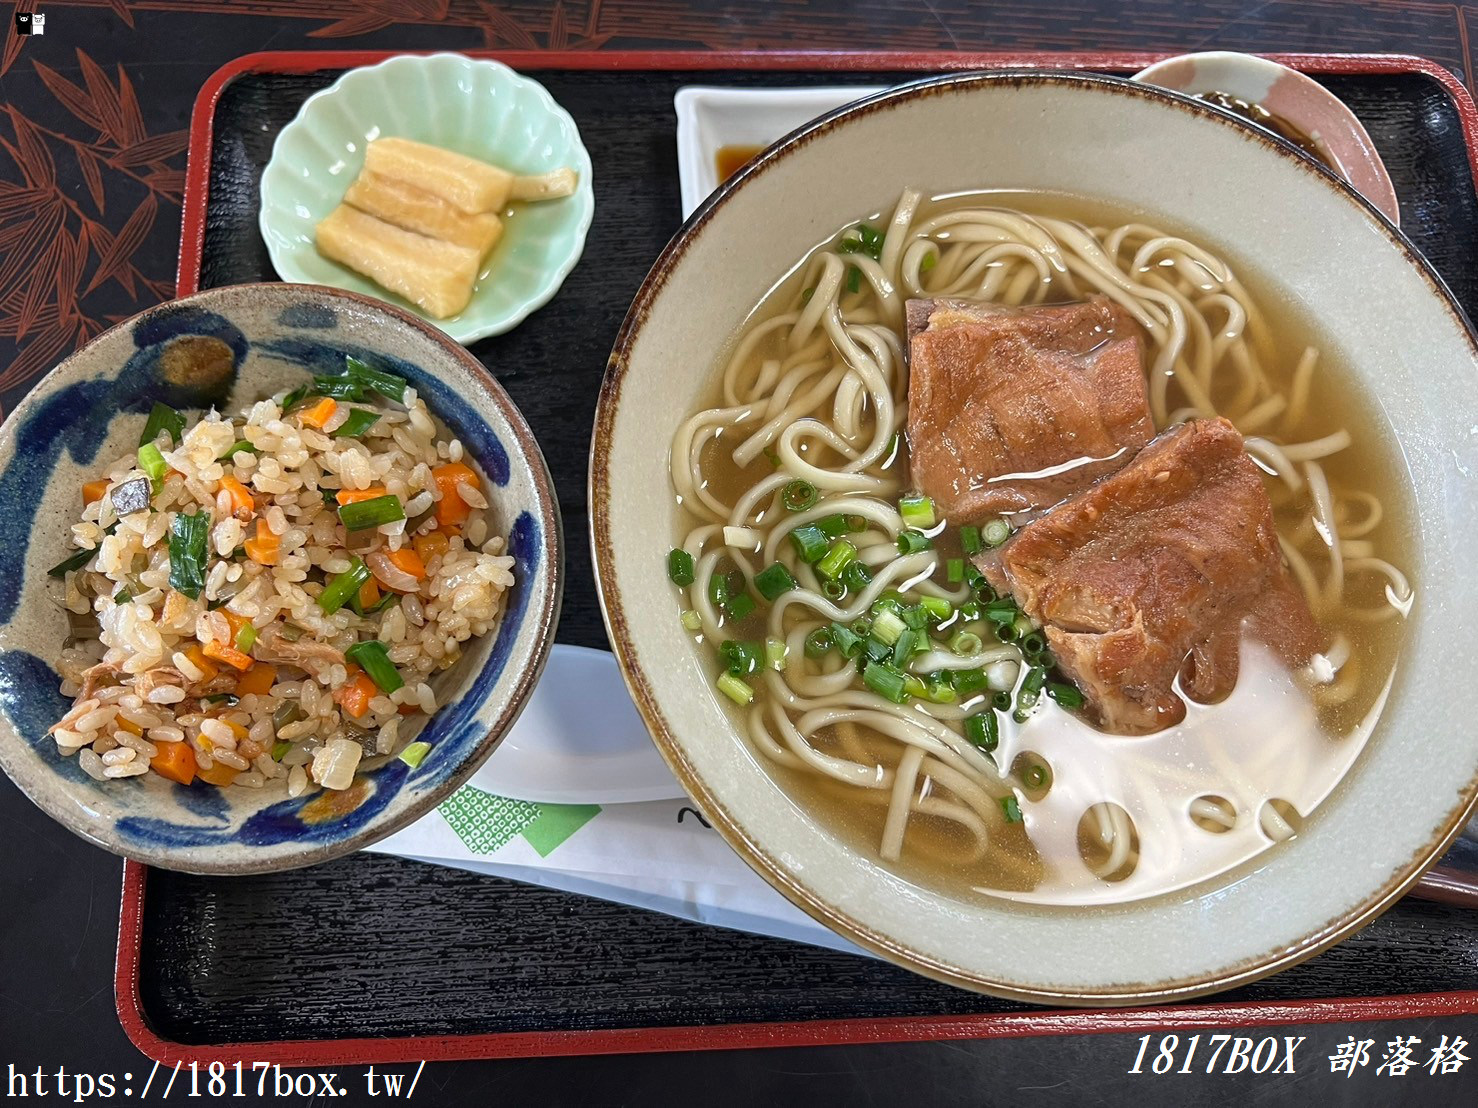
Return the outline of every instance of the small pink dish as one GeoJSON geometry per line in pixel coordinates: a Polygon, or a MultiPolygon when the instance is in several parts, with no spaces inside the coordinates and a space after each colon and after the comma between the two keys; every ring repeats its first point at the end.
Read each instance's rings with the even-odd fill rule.
{"type": "Polygon", "coordinates": [[[1400,224],[1400,210],[1392,183],[1367,131],[1344,103],[1310,77],[1266,58],[1238,52],[1214,51],[1175,56],[1152,65],[1133,76],[1135,81],[1194,96],[1220,92],[1260,106],[1314,139],[1332,164],[1332,168],[1396,225],[1400,224]]]}

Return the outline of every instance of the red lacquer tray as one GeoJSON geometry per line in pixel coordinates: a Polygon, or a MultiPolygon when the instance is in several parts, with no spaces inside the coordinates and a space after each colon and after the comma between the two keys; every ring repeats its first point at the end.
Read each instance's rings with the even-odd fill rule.
{"type": "MultiPolygon", "coordinates": [[[[118,1011],[128,1035],[145,1054],[168,1064],[240,1059],[303,1065],[1160,1030],[1442,1016],[1478,1011],[1478,976],[1459,967],[1478,963],[1478,929],[1460,909],[1406,902],[1354,940],[1300,967],[1219,1000],[1175,1007],[1052,1012],[980,998],[840,955],[755,939],[754,953],[727,959],[713,952],[713,931],[622,908],[384,858],[361,858],[308,871],[254,879],[191,878],[126,862],[116,975],[118,1011]],[[316,998],[311,958],[268,976],[195,926],[205,918],[214,931],[257,931],[295,924],[311,933],[325,897],[364,912],[368,896],[402,900],[434,932],[438,905],[460,896],[445,927],[505,927],[508,914],[557,911],[609,936],[632,935],[608,944],[647,966],[627,979],[555,953],[512,952],[541,971],[521,998],[486,985],[486,1018],[456,977],[421,969],[365,998],[343,985],[339,997],[316,998]],[[1383,961],[1339,954],[1349,944],[1364,944],[1416,965],[1385,976],[1361,967],[1383,961]],[[816,975],[806,1003],[763,987],[770,978],[816,975]],[[539,1005],[574,988],[584,994],[586,1011],[552,1011],[539,1005]],[[175,967],[208,958],[212,973],[189,978],[175,967]],[[377,883],[373,894],[362,892],[368,872],[377,883]],[[749,989],[743,1004],[723,998],[749,989]]],[[[1151,54],[473,52],[537,74],[575,115],[595,162],[599,201],[612,203],[604,178],[602,115],[621,113],[622,140],[670,151],[673,143],[670,90],[681,84],[883,83],[944,71],[1020,66],[1130,73],[1162,57],[1151,54]],[[611,101],[638,80],[648,100],[645,113],[611,101]],[[582,96],[599,109],[582,118],[582,96]]],[[[194,104],[177,291],[274,277],[255,233],[256,183],[273,135],[307,94],[349,68],[382,61],[387,53],[326,51],[248,55],[222,68],[204,86],[194,104]]],[[[1430,222],[1433,205],[1402,190],[1433,188],[1433,151],[1442,152],[1450,222],[1472,222],[1463,235],[1411,232],[1471,312],[1478,304],[1478,274],[1457,254],[1478,230],[1473,151],[1478,150],[1478,112],[1466,90],[1447,69],[1414,56],[1274,55],[1334,86],[1375,134],[1403,200],[1430,222]]],[[[573,543],[583,536],[584,447],[590,420],[569,431],[570,413],[547,414],[538,399],[510,387],[549,454],[573,543]]],[[[565,293],[519,331],[555,324],[562,309],[598,352],[585,383],[589,410],[624,301],[593,323],[587,305],[559,306],[578,295],[581,273],[616,263],[589,248],[565,293]]],[[[1478,906],[1478,886],[1457,863],[1426,878],[1416,894],[1456,905],[1478,906]]],[[[594,601],[567,597],[561,640],[605,645],[594,601]]],[[[661,180],[672,205],[646,232],[654,246],[625,265],[636,281],[677,222],[676,183],[661,180]]],[[[499,955],[483,951],[456,972],[486,973],[499,955]]],[[[501,339],[473,348],[495,364],[501,339]]],[[[718,932],[726,949],[752,941],[718,932]]],[[[624,187],[650,192],[654,181],[630,180],[624,187]]],[[[676,163],[644,169],[663,178],[676,163]]]]}

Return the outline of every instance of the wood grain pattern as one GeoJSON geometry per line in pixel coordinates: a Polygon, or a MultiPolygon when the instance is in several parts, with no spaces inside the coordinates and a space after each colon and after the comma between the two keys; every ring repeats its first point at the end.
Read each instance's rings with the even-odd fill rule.
{"type": "MultiPolygon", "coordinates": [[[[1012,1011],[1020,1007],[943,987],[883,963],[701,926],[560,893],[383,857],[361,856],[312,870],[236,881],[151,872],[145,908],[141,974],[143,1007],[158,1033],[185,1043],[547,1029],[581,1029],[1012,1011]],[[405,936],[366,961],[354,936],[405,936]],[[350,939],[303,947],[264,938],[304,933],[350,939]]],[[[597,212],[584,260],[552,303],[513,332],[473,347],[522,407],[546,452],[563,508],[569,542],[569,587],[559,633],[561,641],[603,646],[585,536],[585,471],[596,390],[619,322],[648,265],[679,222],[670,96],[683,83],[805,84],[837,81],[825,74],[613,74],[552,70],[539,77],[574,116],[597,164],[597,212]]],[[[1326,78],[1369,127],[1407,204],[1407,227],[1471,311],[1478,306],[1478,272],[1472,265],[1478,206],[1450,99],[1429,78],[1385,76],[1326,78]]],[[[1317,959],[1218,1000],[1362,996],[1478,988],[1478,917],[1456,908],[1407,901],[1356,937],[1317,959]]],[[[336,76],[326,73],[244,77],[226,89],[217,108],[202,288],[272,276],[256,227],[256,184],[273,136],[306,96],[336,76]]],[[[856,84],[893,80],[899,74],[859,74],[856,84]]]]}

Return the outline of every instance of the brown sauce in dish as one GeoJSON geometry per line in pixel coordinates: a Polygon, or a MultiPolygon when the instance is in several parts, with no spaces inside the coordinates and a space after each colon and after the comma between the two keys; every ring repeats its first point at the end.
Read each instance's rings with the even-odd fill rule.
{"type": "Polygon", "coordinates": [[[1196,94],[1196,98],[1233,113],[1275,134],[1330,169],[1336,169],[1327,152],[1315,138],[1287,120],[1268,111],[1264,106],[1221,91],[1212,91],[1196,94]]]}
{"type": "Polygon", "coordinates": [[[715,160],[718,177],[720,184],[736,173],[765,148],[760,145],[725,145],[718,150],[715,160]]]}

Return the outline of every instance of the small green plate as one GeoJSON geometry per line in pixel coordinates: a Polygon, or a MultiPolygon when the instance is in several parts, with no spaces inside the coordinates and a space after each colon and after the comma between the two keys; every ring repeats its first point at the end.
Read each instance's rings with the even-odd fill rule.
{"type": "Polygon", "coordinates": [[[463,344],[508,331],[552,298],[581,255],[594,210],[591,163],[574,122],[541,85],[498,62],[451,54],[397,56],[377,65],[351,70],[328,88],[310,97],[292,122],[280,132],[261,182],[260,228],[275,270],[287,282],[329,285],[376,297],[419,315],[463,344]],[[528,175],[570,165],[579,175],[575,194],[555,201],[515,204],[505,216],[505,233],[485,264],[470,304],[456,316],[437,320],[367,278],[320,255],[314,245],[314,228],[340,201],[362,166],[366,143],[380,136],[402,137],[446,148],[528,175]]]}

